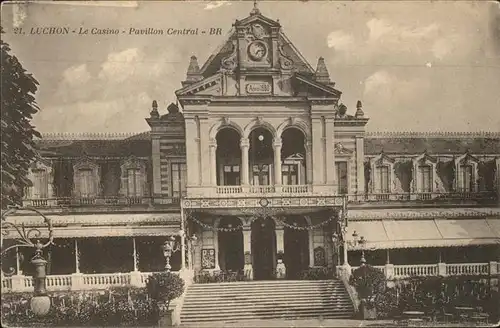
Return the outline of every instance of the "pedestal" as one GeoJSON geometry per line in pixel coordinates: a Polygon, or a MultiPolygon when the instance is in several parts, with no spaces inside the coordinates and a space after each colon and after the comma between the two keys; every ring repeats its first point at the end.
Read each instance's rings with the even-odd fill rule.
{"type": "Polygon", "coordinates": [[[131,272],[130,273],[130,283],[132,286],[139,287],[144,287],[141,280],[141,273],[138,271],[133,271],[131,272]]]}
{"type": "Polygon", "coordinates": [[[80,290],[84,289],[84,283],[83,274],[81,273],[75,273],[71,275],[71,290],[80,290]]]}
{"type": "Polygon", "coordinates": [[[447,275],[446,270],[446,264],[444,263],[438,263],[438,274],[439,276],[443,276],[443,277],[447,275]]]}

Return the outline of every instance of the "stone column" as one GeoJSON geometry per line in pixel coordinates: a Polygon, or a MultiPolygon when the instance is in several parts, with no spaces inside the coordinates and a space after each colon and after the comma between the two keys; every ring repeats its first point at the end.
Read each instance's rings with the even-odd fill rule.
{"type": "Polygon", "coordinates": [[[281,155],[282,141],[280,137],[278,137],[273,140],[274,160],[274,185],[277,186],[281,186],[282,184],[282,172],[281,163],[282,165],[281,155]]]}
{"type": "Polygon", "coordinates": [[[153,181],[153,196],[161,195],[161,162],[160,141],[160,137],[153,135],[152,138],[152,159],[153,181]]]}
{"type": "Polygon", "coordinates": [[[356,154],[356,173],[357,177],[356,186],[356,194],[360,195],[365,193],[365,186],[364,163],[364,140],[362,136],[356,136],[355,140],[356,154]]]}
{"type": "Polygon", "coordinates": [[[249,146],[250,146],[248,138],[241,138],[240,142],[241,154],[241,185],[248,185],[249,183],[249,146]]]}
{"type": "Polygon", "coordinates": [[[210,179],[210,183],[213,187],[217,185],[217,172],[216,157],[216,153],[217,145],[216,140],[211,140],[209,144],[209,148],[210,166],[210,172],[211,176],[210,179]]]}
{"type": "Polygon", "coordinates": [[[134,286],[141,287],[141,275],[139,271],[138,270],[138,261],[136,245],[136,241],[135,237],[132,237],[133,247],[133,256],[134,268],[132,272],[130,274],[130,284],[134,286]]]}
{"type": "Polygon", "coordinates": [[[80,290],[84,288],[84,284],[83,275],[80,271],[79,255],[79,251],[78,242],[76,238],[74,242],[75,256],[75,271],[76,272],[71,275],[71,290],[80,290]]]}
{"type": "Polygon", "coordinates": [[[244,273],[246,277],[250,280],[253,280],[253,267],[252,263],[251,244],[251,227],[249,226],[244,226],[243,229],[243,235],[244,257],[244,273]]]}
{"type": "Polygon", "coordinates": [[[312,160],[313,162],[312,153],[312,148],[311,141],[307,139],[304,145],[305,151],[306,175],[306,184],[310,186],[313,182],[313,173],[312,160]]]}
{"type": "Polygon", "coordinates": [[[276,246],[277,256],[276,277],[278,279],[284,279],[286,276],[286,267],[283,261],[284,251],[284,229],[281,225],[281,227],[277,226],[275,231],[276,235],[276,246]]]}

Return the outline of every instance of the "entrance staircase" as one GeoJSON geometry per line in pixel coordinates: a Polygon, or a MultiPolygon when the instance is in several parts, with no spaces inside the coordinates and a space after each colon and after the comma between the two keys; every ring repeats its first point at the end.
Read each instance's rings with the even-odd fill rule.
{"type": "Polygon", "coordinates": [[[338,318],[351,318],[354,313],[353,305],[343,283],[338,279],[319,281],[291,281],[283,280],[197,284],[188,287],[181,313],[181,320],[182,326],[196,326],[197,323],[222,321],[227,322],[258,320],[271,320],[275,319],[284,320],[321,318],[325,319],[338,318]]]}

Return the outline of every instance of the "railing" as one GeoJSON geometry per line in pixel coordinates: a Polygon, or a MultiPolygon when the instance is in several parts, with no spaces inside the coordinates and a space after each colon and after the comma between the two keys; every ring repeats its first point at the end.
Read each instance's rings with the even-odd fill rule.
{"type": "Polygon", "coordinates": [[[242,186],[218,186],[217,189],[217,194],[236,194],[243,193],[243,189],[242,186]]]}
{"type": "Polygon", "coordinates": [[[263,186],[250,186],[249,188],[249,192],[253,194],[273,193],[275,192],[275,187],[270,185],[265,185],[263,186]]]}
{"type": "Polygon", "coordinates": [[[66,290],[70,289],[71,285],[71,275],[50,275],[46,277],[46,285],[48,289],[53,290],[66,290]]]}
{"type": "Polygon", "coordinates": [[[138,206],[161,205],[180,205],[180,197],[145,197],[133,196],[129,197],[123,196],[124,197],[114,196],[100,196],[98,197],[64,197],[40,199],[27,199],[23,200],[23,205],[39,208],[77,207],[96,206],[138,206]]]}
{"type": "Polygon", "coordinates": [[[129,285],[131,281],[129,273],[120,273],[116,274],[91,274],[83,276],[83,284],[86,285],[92,285],[90,286],[105,288],[111,286],[129,285]]]}
{"type": "Polygon", "coordinates": [[[252,185],[248,186],[216,186],[216,193],[220,195],[248,194],[267,194],[271,193],[288,194],[303,194],[310,193],[313,188],[309,185],[283,185],[278,188],[272,185],[266,185],[256,186],[252,185]]]}
{"type": "MultiPolygon", "coordinates": [[[[145,287],[147,279],[153,272],[136,272],[118,273],[84,274],[79,273],[62,275],[47,275],[46,280],[46,287],[48,291],[91,290],[105,289],[111,287],[132,285],[138,287],[145,287]]],[[[17,275],[7,277],[3,275],[1,284],[2,291],[25,292],[29,292],[33,290],[33,278],[29,276],[17,275]]],[[[178,272],[171,272],[177,275],[178,272]]]]}
{"type": "MultiPolygon", "coordinates": [[[[399,265],[394,265],[390,264],[383,266],[374,266],[374,267],[383,271],[387,279],[401,279],[418,276],[418,277],[433,276],[449,276],[472,275],[487,275],[492,274],[494,275],[500,273],[500,262],[491,262],[489,263],[468,263],[448,264],[444,263],[432,264],[421,264],[399,265]]],[[[358,266],[351,266],[352,271],[360,267],[358,266]]]]}
{"type": "Polygon", "coordinates": [[[414,276],[434,276],[438,275],[438,268],[437,264],[432,264],[428,265],[394,265],[394,278],[404,278],[414,276]]]}
{"type": "Polygon", "coordinates": [[[489,263],[468,263],[466,264],[460,263],[456,264],[447,264],[446,269],[446,275],[475,275],[488,274],[489,270],[489,263]]]}
{"type": "Polygon", "coordinates": [[[372,202],[388,202],[393,201],[397,202],[404,201],[458,201],[456,200],[466,201],[497,200],[497,193],[493,191],[482,191],[480,192],[429,192],[395,193],[370,193],[364,194],[348,195],[349,202],[357,203],[372,202]]]}

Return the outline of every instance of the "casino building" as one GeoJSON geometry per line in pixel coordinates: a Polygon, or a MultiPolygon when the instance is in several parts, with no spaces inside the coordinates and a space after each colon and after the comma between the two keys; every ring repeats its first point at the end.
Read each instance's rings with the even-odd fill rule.
{"type": "MultiPolygon", "coordinates": [[[[235,22],[229,34],[200,68],[196,56],[187,59],[187,75],[175,93],[179,103],[162,110],[154,100],[147,121],[151,130],[133,135],[47,135],[37,142],[43,159],[33,164],[30,175],[34,185],[26,190],[24,204],[36,208],[52,219],[56,244],[47,251],[49,289],[93,289],[122,284],[142,285],[150,272],[164,270],[165,261],[161,246],[168,236],[175,236],[178,250],[171,258],[172,269],[195,281],[198,275],[226,273],[238,280],[301,279],[303,273],[311,268],[328,268],[335,272],[341,267],[358,266],[362,252],[368,262],[383,269],[389,279],[411,275],[494,274],[498,272],[500,229],[500,133],[366,133],[370,109],[359,100],[352,110],[341,102],[341,91],[337,90],[323,58],[312,67],[287,37],[279,22],[265,17],[255,7],[249,16],[235,22]]],[[[3,264],[15,268],[15,276],[2,278],[3,290],[22,291],[31,289],[29,250],[21,249],[3,264]]],[[[8,219],[29,227],[40,226],[41,218],[19,211],[8,219]]],[[[7,244],[15,237],[13,233],[4,237],[7,244]]]]}

